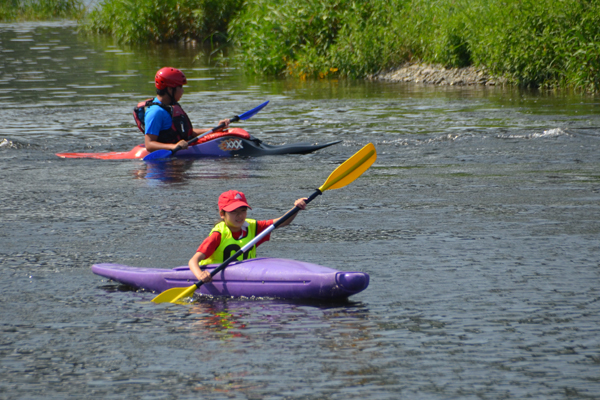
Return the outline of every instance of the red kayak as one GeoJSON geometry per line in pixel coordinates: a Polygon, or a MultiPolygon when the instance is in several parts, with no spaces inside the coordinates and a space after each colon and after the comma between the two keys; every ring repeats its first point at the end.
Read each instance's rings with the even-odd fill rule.
{"type": "MultiPolygon", "coordinates": [[[[341,142],[337,141],[321,144],[314,144],[302,143],[279,145],[268,145],[250,135],[246,130],[239,128],[233,128],[227,130],[206,135],[184,150],[179,150],[174,157],[181,158],[228,157],[238,156],[245,157],[254,157],[270,155],[297,154],[306,154],[341,142]]],[[[82,153],[56,153],[59,158],[87,158],[109,160],[136,159],[142,159],[150,153],[145,149],[144,145],[139,145],[126,152],[82,153]]]]}

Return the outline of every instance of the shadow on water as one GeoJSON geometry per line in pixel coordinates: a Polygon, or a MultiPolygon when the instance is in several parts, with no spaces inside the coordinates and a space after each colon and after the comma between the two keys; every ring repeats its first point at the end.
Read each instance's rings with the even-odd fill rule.
{"type": "MultiPolygon", "coordinates": [[[[296,299],[282,299],[267,297],[259,297],[244,298],[228,297],[204,295],[194,295],[193,297],[185,299],[176,306],[189,307],[192,309],[197,306],[201,308],[209,307],[219,312],[228,307],[235,309],[248,309],[254,306],[262,307],[265,304],[275,307],[312,307],[324,310],[335,309],[354,309],[364,311],[368,311],[365,303],[359,301],[355,301],[350,298],[332,300],[296,299]]],[[[98,288],[110,293],[114,293],[118,292],[123,293],[132,292],[146,295],[151,293],[153,298],[157,293],[148,291],[144,289],[140,289],[108,279],[106,284],[99,285],[98,288]]]]}
{"type": "Polygon", "coordinates": [[[199,296],[195,295],[189,304],[193,306],[200,304],[226,305],[235,309],[247,309],[256,306],[277,309],[292,307],[310,307],[323,310],[342,309],[346,310],[355,309],[363,311],[367,311],[365,304],[359,301],[355,301],[350,298],[328,301],[322,300],[300,299],[255,298],[235,298],[221,297],[199,296]]]}

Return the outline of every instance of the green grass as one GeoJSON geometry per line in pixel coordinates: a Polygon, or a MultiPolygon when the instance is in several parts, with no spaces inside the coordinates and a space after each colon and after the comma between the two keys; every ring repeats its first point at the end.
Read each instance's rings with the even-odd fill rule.
{"type": "Polygon", "coordinates": [[[0,0],[0,21],[46,20],[53,19],[78,19],[82,17],[84,13],[84,8],[81,0],[0,0]]]}

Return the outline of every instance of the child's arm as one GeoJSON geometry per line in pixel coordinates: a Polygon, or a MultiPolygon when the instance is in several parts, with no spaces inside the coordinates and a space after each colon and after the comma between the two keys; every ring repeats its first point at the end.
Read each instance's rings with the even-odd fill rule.
{"type": "MultiPolygon", "coordinates": [[[[301,198],[297,200],[296,200],[294,204],[294,206],[299,208],[301,210],[305,210],[306,208],[306,202],[307,198],[301,198]]],[[[297,214],[296,212],[295,214],[290,217],[285,221],[278,226],[281,227],[289,225],[295,218],[297,214]]],[[[274,220],[273,219],[273,223],[276,223],[281,217],[274,220]]]]}
{"type": "Polygon", "coordinates": [[[206,283],[211,281],[213,279],[208,272],[199,268],[199,262],[210,257],[218,247],[221,238],[220,233],[216,232],[212,232],[202,243],[193,257],[189,260],[188,265],[190,269],[194,274],[198,280],[201,280],[206,283]]]}
{"type": "Polygon", "coordinates": [[[207,257],[201,252],[196,252],[194,256],[189,260],[188,265],[190,269],[199,281],[203,281],[205,283],[209,282],[213,279],[209,272],[205,270],[201,270],[198,263],[207,257]]]}

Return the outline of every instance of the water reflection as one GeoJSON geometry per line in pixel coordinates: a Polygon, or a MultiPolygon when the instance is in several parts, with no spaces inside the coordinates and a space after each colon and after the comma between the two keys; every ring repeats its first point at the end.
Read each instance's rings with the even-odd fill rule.
{"type": "Polygon", "coordinates": [[[193,166],[194,160],[176,159],[171,160],[148,162],[142,163],[140,169],[135,169],[132,173],[135,179],[141,179],[156,180],[169,183],[177,183],[185,181],[187,178],[187,171],[193,166]]]}
{"type": "Polygon", "coordinates": [[[221,340],[237,338],[252,339],[257,335],[268,337],[285,335],[291,337],[302,336],[310,332],[335,339],[335,343],[328,344],[324,347],[339,346],[339,341],[344,342],[343,347],[356,347],[357,343],[373,336],[372,329],[379,329],[369,321],[369,312],[363,303],[348,301],[334,304],[314,301],[284,301],[257,298],[237,299],[201,296],[190,301],[188,310],[189,314],[197,317],[192,325],[199,334],[205,336],[208,332],[221,340]],[[284,334],[282,330],[289,331],[284,334]]]}
{"type": "Polygon", "coordinates": [[[164,183],[183,183],[192,180],[222,180],[245,179],[259,176],[257,170],[256,161],[248,158],[236,158],[232,159],[222,158],[196,159],[185,159],[174,158],[163,160],[157,160],[150,162],[141,162],[137,166],[131,173],[134,179],[144,179],[150,182],[154,181],[164,183]]]}
{"type": "Polygon", "coordinates": [[[189,309],[189,313],[198,317],[191,325],[194,331],[194,336],[200,336],[204,337],[209,333],[221,340],[229,340],[237,338],[248,337],[241,331],[246,328],[246,324],[242,321],[244,314],[230,309],[226,301],[198,301],[193,303],[189,309]]]}

